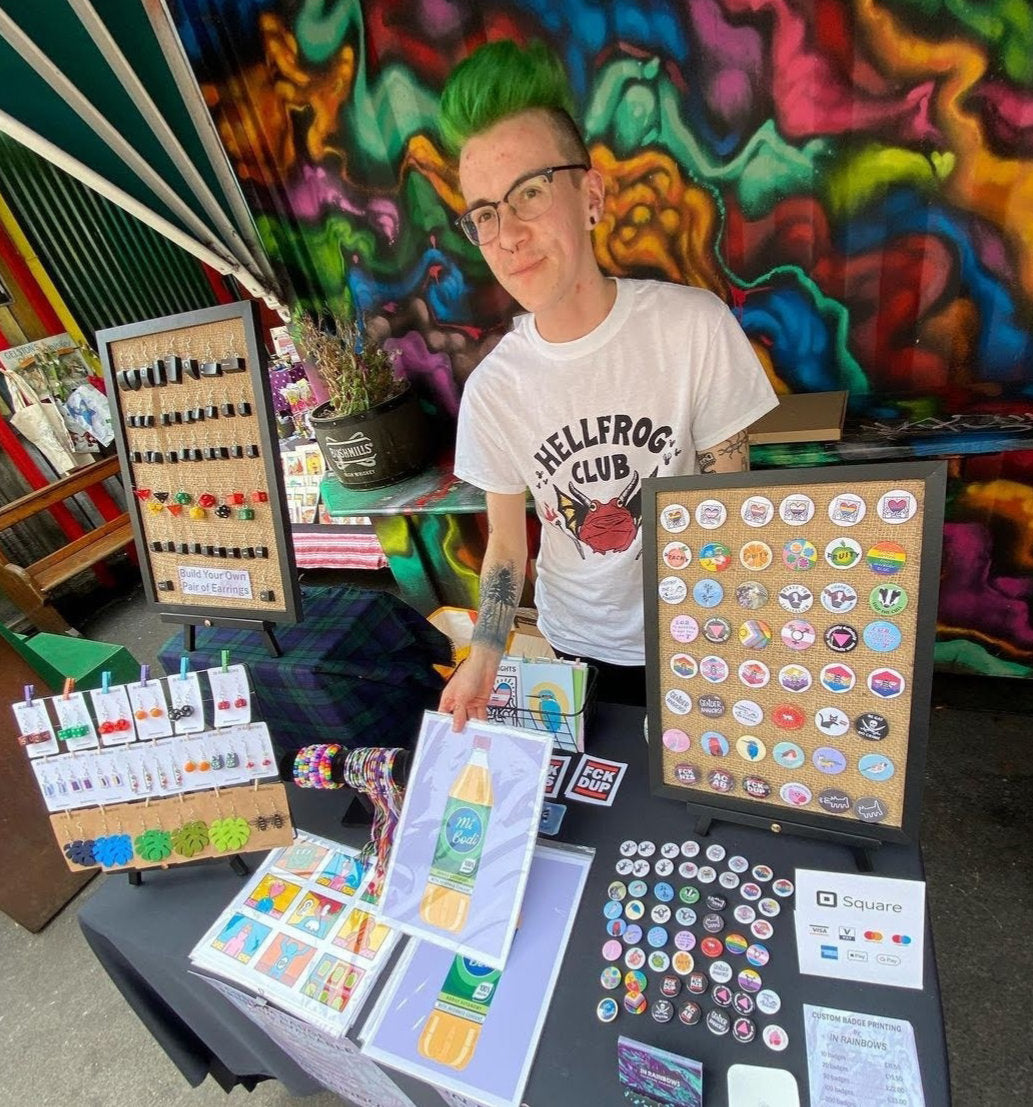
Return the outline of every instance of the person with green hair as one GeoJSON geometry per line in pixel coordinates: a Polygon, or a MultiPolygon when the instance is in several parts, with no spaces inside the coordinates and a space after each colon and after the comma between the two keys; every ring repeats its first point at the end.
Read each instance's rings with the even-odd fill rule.
{"type": "Polygon", "coordinates": [[[559,656],[583,658],[599,667],[598,693],[609,702],[644,704],[645,686],[641,556],[641,480],[646,477],[746,470],[749,462],[746,428],[778,402],[751,345],[726,305],[709,291],[652,280],[612,279],[599,269],[591,236],[605,208],[606,188],[574,119],[574,103],[562,64],[544,45],[496,41],[481,47],[453,69],[442,92],[439,127],[443,143],[457,159],[465,207],[456,224],[481,253],[499,284],[526,311],[468,379],[461,402],[454,474],[486,492],[489,536],[480,578],[479,614],[469,654],[442,693],[440,709],[451,713],[456,731],[470,718],[484,718],[520,594],[527,560],[526,493],[531,490],[542,531],[534,591],[540,629],[559,656]]]}

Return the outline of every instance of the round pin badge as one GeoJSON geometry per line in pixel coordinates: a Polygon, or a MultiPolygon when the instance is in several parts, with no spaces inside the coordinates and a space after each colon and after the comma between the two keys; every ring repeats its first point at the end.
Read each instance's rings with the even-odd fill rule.
{"type": "Polygon", "coordinates": [[[879,541],[868,550],[866,557],[867,564],[872,571],[881,576],[891,576],[901,571],[907,563],[907,551],[898,543],[890,541],[879,541]]]}
{"type": "Polygon", "coordinates": [[[817,559],[817,551],[813,543],[808,539],[802,537],[791,539],[784,544],[782,552],[782,561],[786,568],[795,571],[807,571],[814,567],[817,559]]]}
{"type": "Polygon", "coordinates": [[[762,977],[753,969],[748,968],[740,971],[737,977],[737,982],[741,990],[754,995],[762,989],[762,977]]]}
{"type": "Polygon", "coordinates": [[[858,598],[856,590],[849,584],[838,581],[824,586],[820,593],[820,600],[822,605],[826,610],[835,615],[846,614],[856,606],[858,598]]]}
{"type": "Polygon", "coordinates": [[[751,689],[759,689],[765,687],[770,682],[770,671],[764,663],[755,659],[748,659],[740,664],[738,671],[739,681],[751,689]]]}
{"type": "Polygon", "coordinates": [[[708,772],[707,780],[709,787],[714,791],[723,794],[727,794],[733,792],[735,788],[736,779],[733,775],[722,769],[716,769],[708,772]]]}
{"type": "Polygon", "coordinates": [[[706,885],[715,882],[717,876],[716,869],[711,865],[701,866],[697,874],[697,880],[701,883],[706,885]]]}
{"type": "Polygon", "coordinates": [[[667,970],[670,964],[670,956],[662,950],[656,949],[650,953],[647,963],[650,969],[655,972],[663,972],[667,970]]]}
{"type": "Polygon", "coordinates": [[[705,849],[705,856],[707,860],[716,863],[724,860],[726,853],[725,847],[717,843],[712,843],[705,849]]]}
{"type": "Polygon", "coordinates": [[[893,616],[898,615],[906,609],[909,599],[907,592],[898,586],[890,585],[878,585],[870,591],[869,600],[869,606],[879,616],[893,616]]]}
{"type": "Polygon", "coordinates": [[[654,872],[657,876],[664,877],[670,876],[674,870],[673,862],[669,858],[661,857],[656,860],[654,864],[654,872]]]}
{"type": "Polygon", "coordinates": [[[699,623],[690,615],[677,615],[671,620],[670,629],[671,637],[676,641],[682,644],[688,644],[695,640],[699,633],[699,623]]]}
{"type": "Polygon", "coordinates": [[[642,939],[643,934],[642,927],[636,923],[633,922],[626,925],[623,935],[621,935],[623,943],[629,947],[637,946],[642,939]]]}
{"type": "Polygon", "coordinates": [[[790,649],[797,651],[803,651],[814,645],[816,638],[815,628],[806,620],[794,619],[785,623],[781,629],[780,636],[783,645],[790,649]]]}
{"type": "Polygon", "coordinates": [[[689,992],[695,995],[702,995],[707,991],[710,985],[710,981],[705,973],[701,972],[691,972],[688,976],[686,983],[687,988],[689,992]]]}
{"type": "Polygon", "coordinates": [[[681,715],[685,715],[690,713],[692,709],[692,697],[687,693],[680,689],[669,689],[665,695],[664,702],[667,708],[674,714],[681,715]]]}
{"type": "Polygon", "coordinates": [[[698,525],[704,529],[711,530],[723,526],[727,519],[727,510],[724,504],[715,499],[706,499],[699,503],[695,511],[695,518],[698,525]]]}
{"type": "Polygon", "coordinates": [[[867,624],[862,633],[862,638],[866,646],[875,652],[884,653],[892,652],[898,648],[902,639],[902,632],[896,624],[883,620],[876,620],[867,624]]]}
{"type": "Polygon", "coordinates": [[[688,527],[690,520],[690,514],[684,506],[679,504],[671,504],[661,510],[660,517],[660,525],[669,533],[680,533],[688,527]]]}
{"type": "Polygon", "coordinates": [[[603,909],[604,917],[609,920],[619,918],[623,911],[621,903],[616,901],[622,898],[625,893],[623,884],[618,886],[622,889],[620,896],[614,896],[612,890],[615,885],[611,885],[610,890],[611,900],[605,904],[603,909]]]}
{"type": "Polygon", "coordinates": [[[686,861],[679,864],[678,871],[679,876],[687,880],[694,879],[698,873],[698,865],[692,861],[686,861]]]}
{"type": "Polygon", "coordinates": [[[734,873],[739,874],[746,872],[749,867],[749,862],[743,855],[734,855],[728,858],[727,863],[728,868],[734,873]]]}
{"type": "Polygon", "coordinates": [[[663,926],[653,926],[647,933],[646,938],[647,944],[654,949],[660,949],[667,944],[668,938],[668,932],[663,926]]]}
{"type": "Polygon", "coordinates": [[[739,1015],[748,1016],[754,1012],[756,1005],[754,999],[747,993],[738,991],[733,994],[732,1007],[739,1015]]]}
{"type": "Polygon", "coordinates": [[[626,857],[622,857],[616,862],[615,869],[618,875],[625,876],[632,873],[633,865],[632,861],[626,857]]]}
{"type": "Polygon", "coordinates": [[[699,945],[700,952],[705,956],[709,958],[719,958],[723,951],[723,944],[720,939],[714,936],[709,936],[702,939],[699,945]]]}
{"type": "Polygon", "coordinates": [[[848,793],[836,788],[824,789],[816,798],[819,805],[822,809],[831,814],[845,814],[850,812],[852,805],[852,799],[848,793]]]}
{"type": "Polygon", "coordinates": [[[785,666],[779,671],[778,680],[779,685],[783,690],[793,693],[803,693],[811,687],[812,679],[810,671],[805,667],[796,663],[792,663],[785,666]]]}
{"type": "Polygon", "coordinates": [[[906,685],[905,679],[902,674],[893,669],[884,668],[873,671],[867,678],[867,684],[869,691],[883,699],[890,699],[898,697],[904,692],[906,685]]]}
{"type": "Polygon", "coordinates": [[[766,756],[767,751],[765,743],[759,738],[753,735],[743,735],[736,740],[736,752],[745,760],[752,762],[762,761],[766,756]]]}
{"type": "MultiPolygon", "coordinates": [[[[652,922],[659,925],[663,925],[667,923],[671,917],[671,909],[666,902],[660,902],[652,907],[650,911],[650,918],[652,922]]],[[[671,895],[666,898],[673,898],[673,889],[671,895]]],[[[671,885],[664,885],[667,889],[671,885]]]]}
{"type": "Polygon", "coordinates": [[[813,501],[808,496],[797,493],[793,493],[784,497],[779,506],[779,517],[786,524],[796,526],[804,525],[810,521],[814,514],[815,507],[813,501]]]}
{"type": "Polygon", "coordinates": [[[625,906],[625,915],[629,920],[636,921],[644,915],[645,911],[643,903],[639,900],[629,900],[625,906]]]}
{"type": "Polygon", "coordinates": [[[711,988],[710,997],[712,1002],[721,1008],[727,1008],[731,1006],[733,992],[727,985],[721,984],[716,984],[711,988]]]}
{"type": "Polygon", "coordinates": [[[729,664],[722,658],[716,655],[707,655],[701,659],[699,667],[700,673],[706,681],[713,684],[722,683],[729,677],[729,664]]]}
{"type": "Polygon", "coordinates": [[[647,978],[643,972],[639,970],[630,970],[624,974],[623,980],[625,988],[629,992],[644,992],[647,986],[647,978]]]}
{"type": "Polygon", "coordinates": [[[773,882],[772,889],[776,896],[783,898],[787,898],[793,895],[795,890],[795,886],[792,881],[786,878],[779,878],[773,882]]]}
{"type": "Polygon", "coordinates": [[[714,960],[709,968],[710,979],[715,983],[724,984],[730,982],[734,974],[731,966],[727,961],[721,960],[714,960]]]}
{"type": "Polygon", "coordinates": [[[743,778],[742,786],[745,794],[754,799],[763,800],[769,797],[771,793],[771,786],[766,780],[758,776],[750,775],[743,778]]]}
{"type": "Polygon", "coordinates": [[[633,863],[632,872],[634,876],[640,878],[649,874],[650,866],[648,860],[641,858],[637,858],[633,863]]]}
{"type": "Polygon", "coordinates": [[[762,1013],[768,1016],[775,1015],[781,1008],[781,999],[779,993],[769,988],[764,988],[755,995],[755,1002],[758,1010],[762,1013]]]}
{"type": "Polygon", "coordinates": [[[720,583],[715,580],[705,578],[696,582],[693,587],[692,593],[694,601],[702,608],[712,608],[718,606],[724,598],[724,590],[720,583]]]}
{"type": "Polygon", "coordinates": [[[752,527],[764,527],[773,520],[775,510],[771,501],[762,496],[750,496],[742,504],[740,514],[743,522],[752,527]]]}
{"type": "Polygon", "coordinates": [[[762,1039],[765,1045],[774,1052],[782,1052],[787,1048],[789,1041],[787,1032],[781,1027],[775,1024],[769,1024],[762,1030],[762,1039]]]}
{"type": "Polygon", "coordinates": [[[746,958],[750,965],[759,968],[764,967],[770,959],[770,953],[765,945],[758,943],[751,943],[745,951],[746,958]]]}
{"type": "Polygon", "coordinates": [[[843,623],[835,623],[826,629],[822,638],[827,648],[836,653],[843,654],[854,651],[858,645],[859,639],[857,631],[850,625],[843,623]]]}
{"type": "Polygon", "coordinates": [[[779,794],[784,802],[795,807],[803,807],[810,803],[812,798],[812,791],[807,785],[801,782],[788,782],[780,788],[779,794]]]}
{"type": "Polygon", "coordinates": [[[620,942],[616,940],[609,940],[602,946],[602,955],[605,960],[613,962],[617,960],[622,956],[623,948],[620,942]]]}
{"type": "Polygon", "coordinates": [[[749,571],[759,572],[769,568],[773,560],[773,553],[770,546],[765,541],[753,540],[746,543],[740,548],[739,557],[740,564],[749,571]]]}
{"type": "Polygon", "coordinates": [[[681,570],[686,568],[692,560],[692,551],[688,545],[680,541],[673,541],[666,544],[662,552],[662,559],[667,567],[674,570],[681,570]]]}
{"type": "Polygon", "coordinates": [[[642,948],[636,946],[627,949],[624,958],[624,962],[627,967],[632,970],[639,970],[646,964],[646,954],[642,948]]]}
{"type": "Polygon", "coordinates": [[[725,947],[728,953],[735,955],[741,955],[745,953],[749,946],[748,940],[741,934],[734,932],[728,934],[725,938],[725,947]]]}
{"type": "Polygon", "coordinates": [[[846,756],[836,747],[818,747],[811,754],[812,763],[817,770],[828,775],[836,775],[843,772],[847,766],[846,756]]]}
{"type": "Polygon", "coordinates": [[[773,871],[768,865],[762,864],[756,864],[752,870],[752,874],[755,880],[761,883],[765,883],[771,880],[773,876],[773,871]]]}
{"type": "Polygon", "coordinates": [[[850,725],[850,719],[843,711],[833,706],[827,706],[819,709],[814,715],[814,724],[822,734],[832,737],[840,737],[848,732],[850,725]]]}
{"type": "Polygon", "coordinates": [[[660,985],[661,994],[667,998],[673,998],[678,996],[682,989],[682,981],[677,975],[671,974],[663,976],[660,985]]]}
{"type": "Polygon", "coordinates": [[[717,731],[710,730],[703,733],[700,738],[700,747],[703,752],[713,757],[723,757],[727,755],[729,750],[729,744],[727,738],[717,731]]]}
{"type": "Polygon", "coordinates": [[[698,565],[706,572],[718,573],[727,570],[732,564],[731,549],[726,545],[719,542],[710,542],[705,544],[700,548],[698,556],[698,565]]]}
{"type": "Polygon", "coordinates": [[[887,757],[877,754],[868,754],[861,757],[858,762],[858,771],[867,779],[878,782],[889,780],[895,774],[895,766],[892,760],[887,757]]]}
{"type": "Polygon", "coordinates": [[[617,1003],[612,997],[605,997],[597,1003],[596,1014],[598,1019],[604,1023],[610,1023],[616,1018],[619,1011],[617,1003]]]}
{"type": "Polygon", "coordinates": [[[749,619],[741,624],[738,631],[739,642],[745,649],[758,650],[764,649],[772,642],[772,629],[766,622],[756,619],[749,619]]]}
{"type": "Polygon", "coordinates": [[[671,967],[677,975],[686,976],[693,972],[694,964],[694,959],[690,952],[679,950],[671,957],[671,967]]]}
{"type": "Polygon", "coordinates": [[[769,595],[767,588],[762,584],[756,581],[751,580],[743,582],[736,586],[735,593],[736,601],[740,607],[750,610],[757,610],[763,607],[768,603],[769,595]]]}
{"type": "Polygon", "coordinates": [[[778,593],[778,603],[785,610],[795,614],[802,614],[806,612],[812,607],[814,598],[812,591],[801,584],[790,584],[782,587],[778,593]]]}
{"type": "Polygon", "coordinates": [[[690,738],[683,730],[672,728],[664,731],[662,738],[662,742],[665,748],[673,752],[678,753],[683,752],[690,748],[691,742],[690,738]]]}
{"type": "Polygon", "coordinates": [[[719,617],[710,617],[702,623],[702,632],[705,639],[712,644],[723,644],[730,640],[731,634],[731,624],[726,620],[719,617]]]}
{"type": "Polygon", "coordinates": [[[669,576],[662,579],[658,586],[658,592],[661,599],[668,604],[677,604],[685,600],[687,593],[687,588],[685,583],[681,578],[669,576]]]}
{"type": "Polygon", "coordinates": [[[719,874],[718,881],[721,887],[731,891],[736,888],[740,882],[740,877],[734,872],[726,871],[719,874]]]}
{"type": "Polygon", "coordinates": [[[673,674],[682,679],[690,679],[696,676],[698,672],[698,664],[694,658],[684,653],[675,653],[672,657],[670,663],[670,668],[673,674]]]}
{"type": "Polygon", "coordinates": [[[692,905],[698,902],[700,898],[700,893],[698,889],[691,885],[685,885],[680,888],[678,892],[678,897],[681,903],[688,905],[692,905]]]}
{"type": "Polygon", "coordinates": [[[785,741],[776,744],[772,751],[772,755],[776,763],[785,768],[795,768],[804,764],[805,760],[802,747],[795,742],[785,741]]]}
{"type": "Polygon", "coordinates": [[[689,927],[695,925],[697,918],[697,914],[691,907],[685,906],[681,906],[675,910],[675,918],[678,924],[683,927],[689,927]]]}
{"type": "Polygon", "coordinates": [[[740,886],[740,894],[743,899],[749,902],[754,902],[760,899],[762,895],[762,890],[758,884],[753,882],[746,882],[740,886]]]}
{"type": "Polygon", "coordinates": [[[624,857],[632,857],[636,855],[638,846],[637,842],[633,840],[626,840],[621,843],[619,850],[620,854],[624,857]]]}
{"type": "Polygon", "coordinates": [[[757,918],[750,926],[751,934],[756,938],[764,941],[768,940],[772,937],[774,928],[768,920],[761,918],[757,918]]]}
{"type": "Polygon", "coordinates": [[[755,1024],[751,1019],[744,1017],[739,1017],[734,1020],[732,1027],[732,1034],[735,1040],[743,1044],[747,1044],[753,1041],[756,1035],[756,1028],[755,1024]]]}
{"type": "Polygon", "coordinates": [[[662,998],[654,1002],[650,1012],[653,1020],[659,1023],[664,1023],[668,1022],[673,1018],[674,1012],[674,1006],[669,1000],[662,998]]]}
{"type": "Polygon", "coordinates": [[[621,980],[621,972],[615,965],[610,965],[603,969],[600,979],[603,987],[608,990],[613,990],[620,986],[621,980]]]}
{"type": "Polygon", "coordinates": [[[707,895],[705,901],[707,909],[712,912],[724,911],[727,906],[727,898],[719,893],[713,892],[707,895]]]}
{"type": "Polygon", "coordinates": [[[863,555],[862,545],[850,537],[839,537],[829,542],[826,546],[824,552],[824,559],[833,569],[846,570],[854,568],[860,561],[863,555]]]}
{"type": "Polygon", "coordinates": [[[674,842],[668,842],[661,844],[659,851],[662,858],[670,860],[678,857],[680,852],[678,844],[674,842]]]}
{"type": "Polygon", "coordinates": [[[855,720],[854,727],[855,731],[861,738],[872,741],[882,741],[888,736],[890,729],[888,720],[883,716],[875,712],[864,712],[855,720]]]}
{"type": "Polygon", "coordinates": [[[690,930],[684,929],[676,932],[674,938],[675,947],[679,950],[690,952],[696,947],[696,937],[690,930]]]}
{"type": "Polygon", "coordinates": [[[889,814],[888,808],[884,802],[877,797],[871,796],[866,796],[856,799],[854,806],[854,813],[861,821],[869,823],[878,823],[884,820],[889,814]]]}
{"type": "Polygon", "coordinates": [[[702,917],[701,924],[704,930],[711,934],[719,934],[724,928],[724,921],[721,915],[714,913],[708,913],[702,917]]]}
{"type": "Polygon", "coordinates": [[[701,851],[701,847],[699,843],[693,840],[687,840],[681,843],[680,850],[682,856],[689,859],[697,857],[701,851]]]}
{"type": "Polygon", "coordinates": [[[866,513],[866,505],[864,500],[858,495],[850,493],[842,493],[835,496],[830,502],[828,508],[829,519],[834,523],[840,526],[853,526],[862,521],[866,513]]]}
{"type": "MultiPolygon", "coordinates": [[[[607,892],[608,899],[612,901],[618,901],[617,914],[619,914],[621,909],[618,903],[626,898],[628,890],[625,884],[619,881],[612,881],[608,887],[607,892]]],[[[615,916],[606,916],[609,917],[617,917],[615,916]]]]}
{"type": "Polygon", "coordinates": [[[648,886],[644,880],[640,879],[635,879],[628,886],[628,892],[634,900],[640,899],[646,895],[648,890],[648,886]]]}
{"type": "Polygon", "coordinates": [[[688,1001],[680,1007],[678,1015],[680,1022],[684,1025],[689,1026],[696,1025],[700,1020],[702,1016],[702,1011],[699,1005],[692,1001],[688,1001]]]}
{"type": "Polygon", "coordinates": [[[802,710],[794,705],[783,703],[775,705],[771,711],[771,721],[777,728],[785,730],[795,730],[801,728],[805,722],[805,716],[802,710]]]}
{"type": "Polygon", "coordinates": [[[622,918],[610,918],[606,927],[606,931],[609,936],[617,938],[621,938],[625,933],[627,925],[622,918]]]}
{"type": "Polygon", "coordinates": [[[743,925],[748,925],[754,921],[756,917],[756,913],[753,907],[747,903],[736,905],[733,913],[735,920],[743,925]]]}
{"type": "Polygon", "coordinates": [[[646,858],[652,857],[656,852],[656,843],[650,840],[642,840],[637,843],[637,853],[639,857],[646,858]]]}
{"type": "Polygon", "coordinates": [[[705,1020],[705,1024],[708,1030],[717,1036],[722,1036],[729,1033],[731,1026],[731,1020],[729,1016],[725,1011],[718,1008],[713,1008],[707,1014],[705,1020]]]}
{"type": "Polygon", "coordinates": [[[735,702],[732,707],[732,713],[734,720],[744,726],[755,726],[763,722],[764,716],[763,709],[755,701],[744,699],[735,702]]]}
{"type": "Polygon", "coordinates": [[[709,718],[717,718],[723,716],[726,710],[726,706],[724,700],[718,695],[711,693],[705,693],[697,696],[697,706],[702,716],[709,718]]]}
{"type": "Polygon", "coordinates": [[[895,489],[884,494],[877,503],[876,512],[883,522],[893,525],[905,523],[914,517],[918,508],[916,497],[907,490],[895,489]]]}
{"type": "Polygon", "coordinates": [[[839,694],[846,693],[852,690],[856,682],[856,675],[850,667],[838,662],[825,665],[819,673],[819,681],[823,688],[832,693],[839,694]]]}
{"type": "Polygon", "coordinates": [[[781,907],[777,899],[772,897],[764,897],[757,903],[757,907],[762,916],[769,918],[777,917],[780,913],[781,907]]]}
{"type": "Polygon", "coordinates": [[[642,991],[626,992],[623,1001],[623,1005],[627,1013],[634,1015],[642,1015],[648,1008],[648,1002],[642,991]]]}

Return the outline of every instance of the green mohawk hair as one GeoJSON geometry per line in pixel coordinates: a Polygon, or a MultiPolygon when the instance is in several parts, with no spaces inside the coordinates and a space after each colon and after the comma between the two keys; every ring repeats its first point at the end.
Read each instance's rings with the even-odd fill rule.
{"type": "Polygon", "coordinates": [[[454,157],[469,138],[488,129],[501,120],[524,111],[539,109],[547,111],[559,122],[563,116],[580,143],[580,138],[573,120],[573,98],[564,68],[558,57],[541,41],[533,41],[524,48],[509,39],[486,43],[457,65],[447,79],[440,102],[439,131],[447,152],[454,157]]]}

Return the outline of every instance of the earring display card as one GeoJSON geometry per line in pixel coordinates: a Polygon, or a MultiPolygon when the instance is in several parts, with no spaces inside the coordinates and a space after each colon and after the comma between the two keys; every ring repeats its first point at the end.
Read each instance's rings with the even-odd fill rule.
{"type": "Polygon", "coordinates": [[[194,967],[234,982],[281,1008],[338,1036],[347,1032],[395,946],[398,934],[373,916],[376,902],[372,887],[376,867],[345,846],[301,833],[292,844],[271,854],[189,954],[194,967]]]}
{"type": "Polygon", "coordinates": [[[116,439],[148,600],[164,613],[203,618],[241,618],[290,623],[300,618],[300,590],[284,513],[285,494],[273,414],[267,399],[263,347],[258,340],[258,305],[246,302],[100,331],[97,340],[113,410],[116,439]]]}
{"type": "Polygon", "coordinates": [[[903,842],[917,835],[922,771],[927,731],[946,468],[936,462],[655,479],[644,483],[646,540],[644,569],[651,776],[654,792],[761,822],[803,825],[870,838],[903,842]]]}

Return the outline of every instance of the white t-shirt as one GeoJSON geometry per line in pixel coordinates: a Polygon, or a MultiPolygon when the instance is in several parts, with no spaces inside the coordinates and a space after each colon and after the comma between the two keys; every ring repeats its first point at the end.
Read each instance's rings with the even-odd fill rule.
{"type": "Polygon", "coordinates": [[[556,649],[621,665],[641,665],[645,661],[641,565],[641,480],[646,477],[695,474],[697,454],[731,437],[776,405],[777,399],[746,336],[724,303],[708,291],[655,281],[621,279],[612,309],[596,329],[574,341],[553,344],[540,338],[531,315],[523,315],[467,380],[459,414],[455,474],[487,492],[518,493],[531,489],[542,530],[535,597],[541,631],[556,649]]]}

